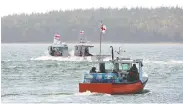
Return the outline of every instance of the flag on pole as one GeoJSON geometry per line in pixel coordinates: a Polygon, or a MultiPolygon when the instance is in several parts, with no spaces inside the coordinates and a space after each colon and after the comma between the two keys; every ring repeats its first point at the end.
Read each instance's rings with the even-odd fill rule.
{"type": "Polygon", "coordinates": [[[54,39],[59,40],[60,39],[60,35],[56,33],[55,34],[54,39]]]}
{"type": "Polygon", "coordinates": [[[80,35],[83,35],[84,33],[84,31],[80,31],[80,35]]]}
{"type": "Polygon", "coordinates": [[[101,32],[104,33],[105,33],[106,29],[106,26],[103,24],[101,24],[101,32]]]}
{"type": "Polygon", "coordinates": [[[56,33],[55,32],[53,43],[55,44],[59,44],[60,42],[60,35],[56,33]]]}

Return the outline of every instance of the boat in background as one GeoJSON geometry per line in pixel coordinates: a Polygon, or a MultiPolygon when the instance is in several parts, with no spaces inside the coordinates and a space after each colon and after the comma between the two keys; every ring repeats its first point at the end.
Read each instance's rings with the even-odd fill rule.
{"type": "Polygon", "coordinates": [[[101,57],[99,58],[105,58],[110,56],[112,55],[94,55],[91,53],[90,52],[90,48],[91,48],[95,47],[88,42],[90,41],[87,41],[87,39],[85,35],[84,36],[84,31],[80,31],[80,41],[78,45],[77,43],[74,47],[74,56],[81,57],[86,57],[91,56],[92,59],[98,60],[99,56],[101,57]]]}
{"type": "Polygon", "coordinates": [[[78,45],[77,43],[74,47],[74,56],[84,57],[87,56],[92,56],[94,55],[90,53],[89,48],[95,47],[92,45],[88,44],[89,42],[87,40],[85,34],[84,36],[84,31],[80,31],[80,41],[78,45]]]}
{"type": "Polygon", "coordinates": [[[68,49],[68,45],[66,43],[62,42],[61,43],[60,36],[59,34],[55,34],[54,37],[53,44],[52,45],[48,47],[48,51],[49,55],[53,56],[57,56],[58,58],[58,56],[62,57],[66,57],[70,56],[68,49]]]}

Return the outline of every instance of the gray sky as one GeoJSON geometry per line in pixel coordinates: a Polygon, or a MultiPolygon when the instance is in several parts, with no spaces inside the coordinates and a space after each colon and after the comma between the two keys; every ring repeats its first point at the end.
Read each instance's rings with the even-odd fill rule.
{"type": "Polygon", "coordinates": [[[52,10],[58,10],[62,9],[63,10],[68,9],[81,8],[85,9],[88,8],[92,8],[106,7],[104,8],[110,7],[114,8],[116,7],[120,8],[125,6],[128,8],[139,6],[146,7],[153,7],[153,8],[161,6],[175,6],[177,5],[183,7],[183,0],[0,0],[0,15],[2,16],[15,13],[29,13],[27,14],[34,12],[46,12],[52,10]]]}

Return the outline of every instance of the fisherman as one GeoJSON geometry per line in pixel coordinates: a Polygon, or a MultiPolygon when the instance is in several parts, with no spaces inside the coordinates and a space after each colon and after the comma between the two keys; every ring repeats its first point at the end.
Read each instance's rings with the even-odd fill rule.
{"type": "Polygon", "coordinates": [[[92,67],[92,70],[91,68],[90,73],[96,73],[96,67],[92,67]]]}
{"type": "Polygon", "coordinates": [[[114,71],[111,73],[116,74],[117,78],[118,76],[118,72],[116,70],[112,70],[114,71]]]}
{"type": "Polygon", "coordinates": [[[53,47],[51,47],[51,56],[54,56],[55,51],[53,47]]]}
{"type": "Polygon", "coordinates": [[[100,69],[99,73],[105,73],[105,63],[100,63],[99,66],[100,64],[100,68],[99,71],[100,69]]]}
{"type": "Polygon", "coordinates": [[[127,77],[128,81],[133,81],[131,82],[138,80],[139,80],[139,74],[137,69],[136,64],[132,64],[134,65],[130,68],[128,75],[128,79],[127,77]]]}
{"type": "Polygon", "coordinates": [[[82,50],[79,51],[79,56],[82,56],[82,50]]]}
{"type": "Polygon", "coordinates": [[[88,56],[89,55],[88,48],[85,48],[85,56],[88,56]]]}

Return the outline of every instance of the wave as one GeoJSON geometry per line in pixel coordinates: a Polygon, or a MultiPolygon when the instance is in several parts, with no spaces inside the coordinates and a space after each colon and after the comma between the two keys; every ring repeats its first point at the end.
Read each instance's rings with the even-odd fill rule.
{"type": "Polygon", "coordinates": [[[97,95],[112,96],[109,94],[95,93],[93,91],[93,93],[89,91],[88,91],[81,93],[80,92],[74,93],[62,92],[48,93],[44,93],[40,94],[36,93],[38,94],[34,93],[36,94],[32,93],[31,94],[27,93],[15,94],[2,94],[1,97],[5,97],[14,96],[19,96],[32,95],[49,95],[47,96],[52,95],[67,95],[67,96],[71,95],[72,97],[72,95],[79,96],[84,96],[97,95]]]}
{"type": "MultiPolygon", "coordinates": [[[[98,61],[97,57],[95,56],[88,56],[84,57],[74,56],[74,51],[73,50],[68,53],[72,56],[64,57],[59,57],[51,56],[47,53],[45,51],[45,55],[43,56],[42,56],[35,58],[31,58],[31,60],[49,60],[64,61],[88,61],[86,62],[98,61]]],[[[106,60],[110,60],[110,58],[108,57],[107,57],[102,60],[108,61],[106,60]]]]}
{"type": "Polygon", "coordinates": [[[167,60],[163,61],[153,60],[145,60],[144,63],[151,63],[164,64],[182,64],[183,62],[183,60],[167,60]]]}
{"type": "Polygon", "coordinates": [[[35,58],[31,58],[31,60],[51,60],[64,61],[93,61],[92,58],[93,57],[77,57],[73,56],[67,57],[61,57],[47,56],[40,56],[42,57],[35,58]]]}
{"type": "Polygon", "coordinates": [[[183,60],[171,60],[172,63],[183,63],[183,60]]]}

